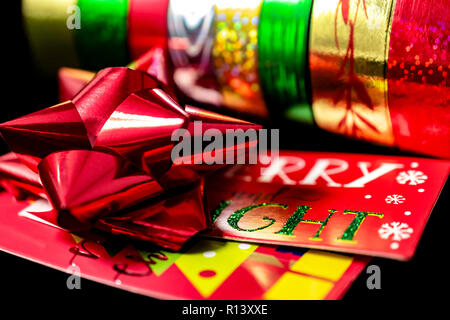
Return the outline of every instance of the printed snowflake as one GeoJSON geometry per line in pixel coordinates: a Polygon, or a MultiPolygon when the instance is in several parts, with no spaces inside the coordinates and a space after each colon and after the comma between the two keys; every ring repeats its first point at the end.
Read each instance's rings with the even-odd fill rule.
{"type": "Polygon", "coordinates": [[[387,239],[392,236],[392,240],[397,241],[401,241],[401,240],[409,238],[413,232],[413,229],[409,227],[408,223],[393,222],[389,224],[388,223],[384,223],[378,231],[379,235],[382,239],[387,239]]]}
{"type": "Polygon", "coordinates": [[[399,184],[405,184],[409,182],[409,185],[416,185],[424,183],[428,178],[423,172],[419,171],[411,170],[406,171],[400,172],[396,179],[399,184]]]}
{"type": "Polygon", "coordinates": [[[399,204],[403,203],[406,199],[401,195],[395,194],[391,195],[390,195],[385,198],[385,202],[389,204],[399,204]]]}

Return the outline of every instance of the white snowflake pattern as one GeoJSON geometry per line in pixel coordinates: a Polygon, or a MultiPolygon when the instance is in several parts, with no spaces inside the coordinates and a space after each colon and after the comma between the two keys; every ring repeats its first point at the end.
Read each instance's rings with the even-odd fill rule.
{"type": "Polygon", "coordinates": [[[385,198],[385,202],[389,204],[399,204],[403,203],[406,199],[401,195],[395,194],[391,195],[389,195],[385,198]]]}
{"type": "Polygon", "coordinates": [[[422,171],[410,170],[406,171],[404,171],[399,173],[396,179],[399,184],[404,184],[408,183],[410,185],[416,185],[424,183],[428,178],[422,171]]]}
{"type": "Polygon", "coordinates": [[[392,240],[397,241],[401,241],[401,240],[409,238],[413,232],[413,229],[406,223],[397,222],[396,222],[389,223],[384,223],[380,228],[378,231],[380,238],[385,239],[392,237],[392,240]]]}

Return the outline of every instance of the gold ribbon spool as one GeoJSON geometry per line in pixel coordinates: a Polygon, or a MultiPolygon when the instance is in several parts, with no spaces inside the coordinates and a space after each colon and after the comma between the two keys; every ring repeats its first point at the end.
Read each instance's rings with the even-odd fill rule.
{"type": "Polygon", "coordinates": [[[76,14],[77,6],[76,8],[77,0],[23,0],[22,5],[22,11],[26,31],[30,45],[37,67],[46,73],[53,74],[62,66],[78,66],[78,61],[75,48],[74,35],[75,30],[69,28],[70,20],[72,15],[76,14]]]}
{"type": "Polygon", "coordinates": [[[386,67],[389,50],[390,31],[392,22],[392,16],[395,0],[315,0],[312,15],[310,35],[310,62],[313,97],[313,111],[315,120],[319,127],[334,132],[358,138],[389,145],[394,145],[394,137],[388,108],[387,93],[386,67]]]}

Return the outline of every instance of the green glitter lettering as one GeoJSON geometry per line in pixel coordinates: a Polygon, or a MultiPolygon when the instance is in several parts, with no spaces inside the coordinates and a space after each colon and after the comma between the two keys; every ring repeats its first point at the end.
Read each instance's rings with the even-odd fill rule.
{"type": "Polygon", "coordinates": [[[341,238],[338,238],[338,240],[351,241],[353,241],[353,238],[363,222],[367,216],[375,216],[381,218],[379,219],[383,218],[384,214],[382,213],[364,212],[348,210],[344,210],[344,214],[353,214],[357,215],[355,217],[347,228],[344,232],[341,238]]]}
{"type": "Polygon", "coordinates": [[[229,206],[232,202],[231,200],[225,201],[226,200],[222,200],[219,204],[212,212],[211,216],[212,218],[212,222],[216,222],[214,221],[218,218],[225,208],[229,206]]]}
{"type": "Polygon", "coordinates": [[[275,219],[267,217],[264,217],[263,220],[267,221],[271,221],[270,223],[264,226],[258,228],[252,229],[243,229],[238,226],[238,224],[240,220],[247,212],[256,208],[263,207],[280,207],[284,209],[288,208],[288,206],[287,205],[271,203],[261,203],[263,204],[253,205],[240,209],[236,211],[229,217],[227,221],[230,226],[234,229],[239,231],[243,231],[252,232],[257,231],[268,228],[269,227],[275,223],[275,219]]]}
{"type": "Polygon", "coordinates": [[[276,232],[276,234],[286,235],[289,236],[293,236],[293,232],[299,223],[305,223],[320,224],[320,227],[314,236],[309,239],[312,240],[321,240],[320,235],[324,228],[327,224],[332,215],[337,211],[333,209],[328,210],[329,213],[326,219],[322,221],[320,220],[315,220],[303,219],[304,215],[308,212],[308,210],[312,208],[308,206],[304,206],[300,205],[296,210],[292,216],[288,219],[286,223],[280,231],[276,232]]]}

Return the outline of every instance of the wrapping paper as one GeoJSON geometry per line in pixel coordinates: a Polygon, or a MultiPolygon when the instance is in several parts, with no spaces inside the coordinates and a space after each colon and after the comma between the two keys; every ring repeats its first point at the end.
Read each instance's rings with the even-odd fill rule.
{"type": "MultiPolygon", "coordinates": [[[[418,242],[449,173],[450,165],[448,161],[399,157],[281,151],[280,156],[268,165],[236,165],[206,177],[207,207],[213,222],[213,228],[203,232],[204,236],[248,242],[311,248],[407,260],[413,256],[418,242]]],[[[0,181],[4,188],[22,200],[28,194],[46,198],[40,179],[22,164],[15,156],[5,155],[0,160],[0,181]]],[[[179,192],[169,198],[172,203],[179,201],[179,205],[171,206],[164,203],[160,206],[170,214],[163,220],[164,215],[156,214],[146,219],[147,226],[152,219],[156,219],[154,231],[160,226],[179,229],[177,222],[194,216],[202,207],[198,205],[201,195],[196,188],[179,192]],[[180,214],[178,219],[171,219],[180,214]]],[[[116,217],[127,220],[131,217],[147,217],[156,210],[154,205],[149,208],[132,207],[116,217]]],[[[61,214],[54,210],[37,216],[41,220],[60,225],[58,218],[61,214]]],[[[97,185],[79,183],[72,188],[85,188],[88,196],[98,198],[97,185]]],[[[89,179],[94,180],[105,171],[105,155],[101,155],[103,166],[99,172],[89,179]]],[[[39,175],[48,190],[47,174],[39,175]]],[[[127,201],[136,194],[131,189],[127,201]]],[[[78,175],[83,175],[83,170],[75,169],[78,175]]],[[[115,201],[120,206],[120,198],[116,196],[115,201]]],[[[55,170],[44,170],[51,173],[55,170]]]]}
{"type": "MultiPolygon", "coordinates": [[[[202,174],[223,165],[202,165],[193,160],[201,154],[193,154],[188,164],[181,158],[172,163],[171,154],[174,143],[170,138],[175,129],[185,128],[194,136],[202,134],[207,128],[215,128],[224,132],[229,128],[239,129],[260,128],[250,123],[208,112],[189,106],[183,109],[168,95],[158,88],[159,83],[146,73],[118,67],[103,70],[71,100],[0,125],[0,131],[17,156],[34,174],[38,174],[47,196],[57,213],[56,219],[60,225],[71,230],[84,230],[94,227],[118,234],[125,234],[138,239],[150,241],[174,249],[179,249],[186,240],[199,231],[205,229],[209,223],[204,214],[202,174]],[[199,133],[192,120],[199,120],[205,123],[199,133]],[[133,206],[133,211],[122,211],[133,206]]],[[[21,169],[17,179],[11,179],[10,189],[20,192],[20,177],[31,173],[25,168],[21,169]]],[[[247,150],[256,140],[234,146],[235,156],[247,150]]],[[[33,192],[34,188],[23,188],[28,192],[33,192]]]]}
{"type": "Polygon", "coordinates": [[[270,246],[262,245],[250,245],[243,243],[203,239],[197,239],[179,253],[152,247],[144,243],[131,243],[120,238],[91,232],[83,235],[71,233],[41,218],[50,207],[42,200],[31,203],[24,201],[16,202],[10,194],[0,192],[3,213],[0,217],[0,249],[10,253],[59,270],[121,289],[158,298],[171,299],[338,299],[343,296],[353,281],[365,267],[369,259],[362,257],[270,246]]]}
{"type": "Polygon", "coordinates": [[[233,166],[220,172],[220,179],[209,181],[205,188],[215,190],[208,194],[209,207],[213,208],[214,228],[206,234],[215,237],[244,241],[285,245],[376,256],[407,261],[412,258],[426,224],[450,171],[450,161],[418,158],[355,154],[310,152],[280,150],[279,158],[266,165],[233,166]]]}

